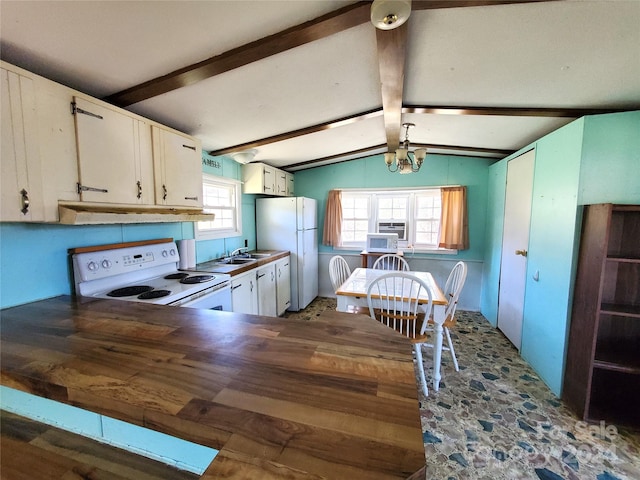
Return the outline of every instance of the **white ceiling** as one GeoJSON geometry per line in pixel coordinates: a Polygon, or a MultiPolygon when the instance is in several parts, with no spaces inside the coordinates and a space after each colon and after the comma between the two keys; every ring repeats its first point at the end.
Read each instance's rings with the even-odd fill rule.
{"type": "MultiPolygon", "coordinates": [[[[564,1],[438,9],[414,9],[408,23],[403,102],[404,107],[485,107],[492,115],[404,112],[402,120],[417,124],[408,134],[413,143],[430,145],[430,152],[501,158],[580,116],[571,109],[603,110],[640,109],[640,0],[608,1],[564,1]],[[511,110],[498,116],[496,108],[545,110],[527,114],[511,110]],[[560,118],[549,112],[562,109],[570,111],[560,118]]],[[[130,110],[201,138],[205,151],[256,148],[255,160],[294,170],[357,157],[387,150],[374,26],[368,22],[126,107],[130,110]],[[380,111],[362,120],[274,142],[262,139],[371,112],[380,111]]],[[[260,0],[234,1],[1,1],[0,6],[0,57],[6,61],[100,98],[105,97],[298,25],[353,3],[333,0],[282,1],[260,0]]]]}

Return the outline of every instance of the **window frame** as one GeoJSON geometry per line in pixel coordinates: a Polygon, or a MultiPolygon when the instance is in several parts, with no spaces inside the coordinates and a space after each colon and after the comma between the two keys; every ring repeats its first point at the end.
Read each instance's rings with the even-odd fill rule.
{"type": "Polygon", "coordinates": [[[207,212],[208,209],[217,208],[227,208],[234,213],[235,223],[233,227],[229,228],[220,228],[210,229],[201,227],[202,222],[194,222],[194,232],[196,240],[209,240],[242,236],[242,206],[241,181],[230,178],[218,176],[206,173],[203,173],[203,211],[207,212]],[[207,185],[214,186],[220,188],[227,188],[231,190],[231,195],[235,203],[232,207],[216,206],[211,206],[206,204],[204,190],[207,185]]]}
{"type": "MultiPolygon", "coordinates": [[[[437,247],[437,244],[416,244],[416,221],[420,220],[417,216],[417,196],[426,192],[433,196],[435,190],[439,197],[441,190],[441,186],[431,186],[429,187],[388,188],[372,189],[342,189],[343,198],[350,195],[367,196],[369,205],[368,226],[368,232],[376,232],[378,223],[392,220],[378,218],[378,212],[379,200],[385,197],[407,196],[406,219],[400,219],[396,221],[406,221],[406,240],[399,240],[399,250],[404,252],[421,253],[452,254],[458,254],[457,250],[437,247]]],[[[343,250],[366,249],[366,241],[345,241],[341,239],[340,245],[333,247],[337,250],[343,250]]]]}

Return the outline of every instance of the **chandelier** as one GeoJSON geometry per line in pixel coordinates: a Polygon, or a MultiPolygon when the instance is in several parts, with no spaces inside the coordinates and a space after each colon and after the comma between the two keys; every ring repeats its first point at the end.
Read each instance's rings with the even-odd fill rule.
{"type": "Polygon", "coordinates": [[[390,172],[398,172],[401,174],[405,174],[418,172],[426,156],[427,150],[423,148],[416,149],[413,153],[413,159],[411,158],[409,150],[410,143],[408,137],[408,129],[416,125],[412,123],[403,123],[403,127],[405,128],[405,137],[400,146],[395,153],[391,152],[384,153],[384,160],[390,172]],[[395,168],[391,167],[395,164],[395,168]]]}

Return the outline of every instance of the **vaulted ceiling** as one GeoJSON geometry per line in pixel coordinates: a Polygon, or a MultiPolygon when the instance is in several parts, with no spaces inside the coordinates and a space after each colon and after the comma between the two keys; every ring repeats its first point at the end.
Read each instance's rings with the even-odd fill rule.
{"type": "Polygon", "coordinates": [[[409,21],[395,30],[377,31],[370,22],[370,2],[249,0],[245,1],[4,1],[0,2],[0,53],[1,59],[201,138],[205,150],[215,155],[254,150],[256,160],[292,171],[394,150],[400,141],[402,121],[417,125],[408,132],[413,147],[427,147],[429,154],[448,154],[501,158],[584,114],[640,109],[640,1],[414,0],[409,21]]]}

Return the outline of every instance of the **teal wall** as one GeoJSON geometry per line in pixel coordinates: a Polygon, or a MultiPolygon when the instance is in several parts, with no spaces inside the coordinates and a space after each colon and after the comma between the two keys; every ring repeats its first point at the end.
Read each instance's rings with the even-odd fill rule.
{"type": "Polygon", "coordinates": [[[575,121],[542,138],[489,168],[488,221],[494,223],[487,228],[481,311],[495,325],[497,321],[498,293],[507,162],[530,148],[536,149],[530,232],[521,353],[556,395],[561,395],[566,347],[571,311],[572,293],[581,223],[582,205],[594,203],[640,203],[640,111],[586,117],[575,121]],[[533,281],[535,271],[539,271],[539,281],[533,281]]]}
{"type": "MultiPolygon", "coordinates": [[[[451,185],[466,185],[468,190],[470,250],[461,251],[455,258],[464,259],[482,260],[484,253],[488,167],[495,160],[472,157],[437,155],[428,155],[420,171],[414,174],[404,175],[388,172],[382,154],[355,160],[296,172],[295,177],[296,193],[316,199],[318,203],[318,225],[323,227],[328,190],[350,188],[438,186],[451,185]]],[[[321,245],[322,228],[319,229],[319,252],[333,252],[333,247],[321,245]]],[[[415,256],[433,257],[438,255],[425,255],[415,254],[415,256]]]]}
{"type": "Polygon", "coordinates": [[[564,369],[565,348],[570,316],[570,292],[574,276],[576,241],[580,233],[575,229],[578,216],[577,197],[579,179],[583,120],[578,120],[547,136],[536,144],[536,152],[526,279],[522,332],[521,355],[541,376],[556,395],[560,394],[564,369]],[[532,279],[536,271],[539,275],[539,281],[532,279]]]}
{"type": "Polygon", "coordinates": [[[507,161],[502,161],[489,166],[488,183],[486,229],[486,238],[484,256],[485,261],[483,269],[483,285],[480,304],[480,310],[490,323],[495,327],[497,323],[498,295],[498,288],[492,288],[499,284],[500,268],[500,260],[504,220],[503,216],[505,205],[505,189],[507,174],[507,161]]]}
{"type": "Polygon", "coordinates": [[[640,111],[593,116],[585,118],[582,162],[580,176],[579,205],[603,203],[640,204],[640,111]]]}
{"type": "MultiPolygon", "coordinates": [[[[73,276],[69,261],[68,248],[170,237],[176,240],[194,238],[193,223],[180,223],[142,224],[124,224],[89,226],[72,226],[52,224],[0,223],[0,308],[3,308],[72,292],[73,286],[73,276]]],[[[255,249],[255,209],[252,195],[243,195],[243,237],[197,242],[197,262],[214,258],[220,254],[244,245],[244,238],[248,239],[249,246],[255,249]]],[[[241,179],[241,166],[229,158],[218,157],[214,158],[204,154],[203,171],[215,175],[241,179]],[[216,166],[207,166],[207,160],[216,166]]]]}

